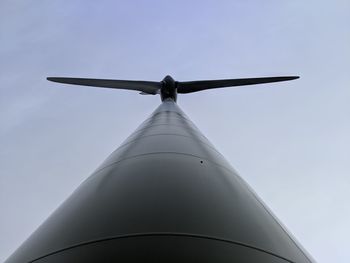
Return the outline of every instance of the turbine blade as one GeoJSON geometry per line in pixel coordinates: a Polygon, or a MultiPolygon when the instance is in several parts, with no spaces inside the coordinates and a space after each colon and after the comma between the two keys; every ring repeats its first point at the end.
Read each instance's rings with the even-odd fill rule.
{"type": "Polygon", "coordinates": [[[248,85],[261,84],[275,82],[294,80],[299,78],[299,76],[283,76],[279,77],[273,77],[251,78],[232,79],[212,80],[193,81],[185,82],[178,82],[177,87],[177,93],[188,93],[197,92],[202,90],[219,88],[239,86],[248,85]]]}
{"type": "Polygon", "coordinates": [[[107,88],[117,89],[136,90],[145,93],[154,95],[159,93],[159,89],[161,88],[161,82],[145,81],[122,80],[104,79],[100,79],[78,78],[56,77],[48,77],[47,80],[60,83],[77,85],[88,86],[107,88]]]}

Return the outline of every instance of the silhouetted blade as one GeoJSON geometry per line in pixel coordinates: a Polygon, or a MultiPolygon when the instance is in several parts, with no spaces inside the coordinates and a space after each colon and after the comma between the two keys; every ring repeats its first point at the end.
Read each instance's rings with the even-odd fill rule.
{"type": "Polygon", "coordinates": [[[261,84],[275,82],[286,81],[293,80],[299,78],[298,76],[283,76],[279,77],[273,77],[251,78],[234,79],[212,80],[193,81],[185,82],[178,82],[177,91],[179,93],[188,93],[197,92],[202,90],[219,88],[239,86],[248,85],[261,84]]]}
{"type": "Polygon", "coordinates": [[[118,89],[135,90],[140,91],[144,93],[151,94],[158,94],[161,87],[161,82],[145,81],[119,80],[105,79],[100,79],[78,78],[54,77],[48,77],[47,80],[60,83],[69,84],[98,87],[107,88],[118,89]]]}

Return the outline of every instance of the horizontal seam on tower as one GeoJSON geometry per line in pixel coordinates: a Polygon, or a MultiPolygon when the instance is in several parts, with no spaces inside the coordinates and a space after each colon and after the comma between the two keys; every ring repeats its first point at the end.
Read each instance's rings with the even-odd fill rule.
{"type": "MultiPolygon", "coordinates": [[[[179,127],[186,128],[187,126],[171,124],[154,124],[156,125],[151,125],[141,129],[138,129],[135,131],[129,136],[125,139],[125,141],[139,133],[145,130],[151,128],[149,127],[164,126],[174,126],[179,127]]],[[[194,129],[192,129],[193,131],[198,133],[198,135],[209,141],[205,136],[198,131],[196,129],[199,129],[198,128],[194,129]]],[[[120,146],[112,152],[109,156],[110,156],[119,149],[120,146]]],[[[123,145],[122,143],[121,145],[123,145]]]]}
{"type": "Polygon", "coordinates": [[[151,114],[150,117],[149,116],[146,120],[163,113],[173,113],[185,119],[189,120],[189,118],[184,114],[178,112],[178,111],[167,110],[165,111],[161,111],[154,113],[151,114]]]}
{"type": "Polygon", "coordinates": [[[189,121],[190,121],[190,119],[176,112],[175,111],[176,115],[174,116],[158,116],[163,113],[165,112],[160,112],[158,113],[157,113],[153,115],[150,116],[152,117],[149,117],[142,122],[147,122],[148,120],[152,120],[151,119],[160,117],[161,118],[174,118],[174,117],[178,119],[183,119],[189,121]]]}
{"type": "MultiPolygon", "coordinates": [[[[134,137],[136,133],[137,134],[141,132],[150,128],[150,127],[163,126],[173,126],[185,128],[187,127],[182,125],[168,124],[154,124],[156,125],[152,125],[145,127],[144,128],[135,130],[134,132],[125,139],[125,141],[132,137],[133,135],[134,137]]],[[[120,146],[118,148],[113,151],[110,155],[117,151],[118,150],[120,146]]],[[[123,145],[123,144],[124,143],[120,144],[123,145]]],[[[202,136],[204,137],[203,134],[202,136]]],[[[142,124],[141,125],[142,127],[142,124]]]]}
{"type": "MultiPolygon", "coordinates": [[[[163,126],[173,126],[177,127],[188,128],[188,126],[174,124],[170,124],[165,123],[161,124],[156,124],[152,125],[139,129],[135,130],[131,135],[126,138],[126,140],[131,137],[138,133],[139,133],[150,128],[150,127],[163,126]]],[[[196,128],[192,128],[190,129],[197,133],[198,133],[198,135],[202,137],[207,140],[209,140],[204,135],[199,132],[198,128],[194,127],[196,128]]]]}
{"type": "MultiPolygon", "coordinates": [[[[121,144],[113,153],[117,151],[121,148],[129,144],[137,141],[141,139],[141,138],[145,138],[154,136],[165,135],[170,135],[184,137],[192,139],[196,138],[194,137],[189,136],[185,135],[177,134],[165,133],[161,133],[163,134],[154,134],[141,136],[134,140],[132,140],[128,142],[121,144]]],[[[214,147],[209,144],[202,141],[203,140],[197,140],[201,143],[209,147],[219,154],[219,155],[223,157],[223,155],[219,152],[214,147]]]]}
{"type": "MultiPolygon", "coordinates": [[[[161,124],[156,124],[147,126],[141,129],[137,129],[133,134],[130,135],[132,135],[137,132],[142,131],[149,128],[149,127],[162,126],[175,126],[184,128],[188,128],[189,126],[175,124],[167,123],[159,123],[161,124]]],[[[191,128],[192,130],[197,131],[198,131],[198,128],[194,127],[196,128],[191,128]]],[[[142,123],[141,126],[143,125],[142,123]]]]}
{"type": "Polygon", "coordinates": [[[78,247],[96,243],[114,240],[117,239],[121,239],[143,237],[159,237],[166,236],[183,237],[192,238],[205,239],[223,242],[245,247],[249,248],[271,255],[284,260],[291,263],[295,263],[295,262],[269,251],[253,246],[245,243],[223,238],[210,236],[194,234],[184,233],[162,232],[152,232],[150,233],[141,233],[122,235],[109,237],[101,239],[92,240],[75,244],[68,247],[64,248],[54,251],[30,261],[27,263],[31,263],[49,256],[71,249],[77,248],[78,247]]]}
{"type": "Polygon", "coordinates": [[[96,173],[98,173],[103,170],[109,167],[124,161],[135,158],[149,155],[164,154],[171,154],[184,155],[194,157],[200,159],[205,160],[213,164],[226,169],[227,170],[236,174],[236,172],[232,169],[230,168],[207,159],[200,156],[195,155],[186,153],[176,152],[152,152],[148,153],[136,155],[135,155],[121,159],[115,162],[113,162],[101,168],[94,171],[86,180],[87,180],[96,173]]]}

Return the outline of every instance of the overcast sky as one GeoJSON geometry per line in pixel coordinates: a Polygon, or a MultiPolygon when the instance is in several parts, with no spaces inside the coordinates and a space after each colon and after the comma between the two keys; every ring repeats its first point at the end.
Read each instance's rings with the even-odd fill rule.
{"type": "Polygon", "coordinates": [[[158,96],[141,96],[134,92],[59,85],[45,81],[46,76],[63,76],[160,80],[168,73],[178,80],[208,79],[286,75],[300,75],[301,79],[285,83],[216,90],[179,96],[178,104],[261,197],[306,249],[319,263],[336,262],[349,262],[350,210],[350,117],[350,0],[291,0],[163,1],[159,1],[0,0],[0,262],[6,259],[89,174],[157,107],[160,101],[158,96]]]}

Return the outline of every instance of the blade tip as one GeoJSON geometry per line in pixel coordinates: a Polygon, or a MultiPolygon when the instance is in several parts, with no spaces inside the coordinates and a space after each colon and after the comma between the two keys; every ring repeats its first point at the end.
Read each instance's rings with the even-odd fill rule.
{"type": "Polygon", "coordinates": [[[55,82],[61,82],[62,78],[58,77],[48,77],[46,78],[48,81],[55,82]]]}

